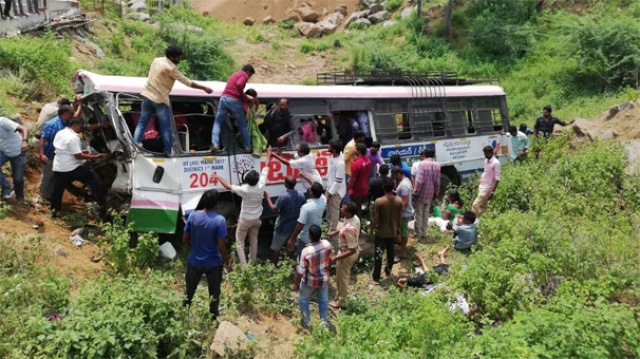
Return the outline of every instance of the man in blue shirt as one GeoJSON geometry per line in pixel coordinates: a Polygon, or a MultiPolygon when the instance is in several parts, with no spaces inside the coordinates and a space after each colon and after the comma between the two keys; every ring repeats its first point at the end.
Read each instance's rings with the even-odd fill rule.
{"type": "Polygon", "coordinates": [[[462,251],[467,251],[471,249],[471,247],[477,243],[477,229],[475,224],[476,216],[472,211],[465,211],[463,215],[458,215],[453,222],[452,231],[454,235],[453,242],[454,249],[462,251]]]}
{"type": "Polygon", "coordinates": [[[296,238],[297,238],[297,259],[299,259],[303,248],[309,243],[308,231],[310,226],[314,224],[322,227],[322,218],[326,205],[326,200],[323,194],[324,188],[320,183],[316,182],[310,187],[311,196],[301,208],[295,229],[291,234],[287,242],[288,247],[292,247],[296,238]]]}
{"type": "Polygon", "coordinates": [[[53,161],[55,154],[55,149],[53,143],[56,134],[65,128],[68,121],[72,119],[74,115],[74,110],[72,106],[68,105],[61,105],[58,110],[58,116],[46,122],[43,128],[39,144],[39,150],[38,158],[41,164],[42,173],[39,186],[41,197],[50,202],[53,191],[53,161]]]}
{"type": "Polygon", "coordinates": [[[390,162],[392,165],[391,167],[399,166],[402,170],[406,178],[407,178],[411,181],[412,178],[411,173],[411,167],[406,164],[406,163],[401,161],[401,157],[397,154],[393,154],[390,158],[390,162]]]}
{"type": "Polygon", "coordinates": [[[278,213],[273,235],[272,243],[270,248],[272,253],[271,261],[277,266],[279,261],[279,256],[280,250],[285,243],[289,236],[295,229],[301,208],[305,202],[304,195],[295,189],[297,181],[292,175],[285,178],[285,185],[286,191],[279,196],[275,206],[272,202],[267,191],[264,195],[271,210],[278,213]]]}
{"type": "Polygon", "coordinates": [[[184,244],[191,247],[187,262],[187,269],[185,278],[186,286],[186,297],[182,306],[190,306],[198,283],[204,273],[207,279],[210,301],[209,311],[215,320],[219,313],[219,305],[223,272],[223,263],[230,272],[229,256],[226,249],[227,224],[225,218],[213,210],[218,202],[218,191],[213,188],[203,193],[196,211],[190,215],[184,228],[183,239],[184,244]]]}

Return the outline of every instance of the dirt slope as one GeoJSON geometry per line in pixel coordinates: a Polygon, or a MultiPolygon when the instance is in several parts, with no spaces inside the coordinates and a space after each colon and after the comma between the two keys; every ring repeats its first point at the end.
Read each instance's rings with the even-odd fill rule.
{"type": "Polygon", "coordinates": [[[307,1],[299,0],[191,0],[191,7],[195,10],[208,16],[225,21],[242,21],[249,16],[258,22],[265,17],[270,16],[277,20],[281,20],[284,16],[288,9],[293,9],[305,3],[318,12],[322,14],[326,11],[331,12],[342,5],[346,5],[349,14],[358,9],[359,0],[311,0],[307,1]]]}

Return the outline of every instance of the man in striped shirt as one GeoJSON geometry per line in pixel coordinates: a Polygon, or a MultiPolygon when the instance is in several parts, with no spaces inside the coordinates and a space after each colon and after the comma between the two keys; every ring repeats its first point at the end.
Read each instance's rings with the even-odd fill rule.
{"type": "Polygon", "coordinates": [[[434,161],[435,153],[434,149],[425,149],[425,159],[420,163],[415,181],[413,197],[415,204],[414,208],[415,212],[415,234],[418,239],[426,236],[431,203],[439,195],[440,187],[440,181],[441,169],[440,164],[434,161]]]}
{"type": "Polygon", "coordinates": [[[319,315],[324,325],[328,324],[327,313],[328,315],[328,285],[330,272],[332,245],[326,240],[321,240],[322,229],[317,225],[311,225],[309,229],[309,238],[310,242],[302,251],[296,270],[296,275],[293,285],[293,291],[300,291],[299,298],[299,305],[302,315],[302,323],[307,329],[310,325],[310,320],[309,299],[313,294],[317,295],[317,299],[319,307],[319,315]]]}

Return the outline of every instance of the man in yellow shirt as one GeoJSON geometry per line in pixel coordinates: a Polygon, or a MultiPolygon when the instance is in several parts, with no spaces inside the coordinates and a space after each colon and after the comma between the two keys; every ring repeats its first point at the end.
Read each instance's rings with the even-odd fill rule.
{"type": "Polygon", "coordinates": [[[172,157],[173,139],[171,113],[171,106],[169,95],[176,80],[190,87],[202,90],[209,94],[212,93],[212,89],[192,81],[186,77],[178,70],[177,66],[183,58],[183,52],[181,48],[171,44],[165,51],[165,57],[156,58],[151,64],[146,85],[144,90],[141,94],[143,98],[140,118],[135,130],[134,136],[134,140],[138,146],[142,147],[142,140],[144,132],[152,115],[155,114],[163,142],[165,156],[172,157]]]}

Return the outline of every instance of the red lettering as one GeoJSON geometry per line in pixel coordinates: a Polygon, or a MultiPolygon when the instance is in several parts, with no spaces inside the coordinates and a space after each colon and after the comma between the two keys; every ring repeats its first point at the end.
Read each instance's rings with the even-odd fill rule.
{"type": "Polygon", "coordinates": [[[209,183],[215,186],[219,185],[218,184],[218,180],[217,179],[214,175],[218,173],[214,172],[213,172],[209,180],[209,183]]]}
{"type": "Polygon", "coordinates": [[[196,188],[198,187],[197,183],[198,179],[198,175],[195,173],[191,173],[189,176],[189,177],[192,181],[190,185],[190,188],[196,188]]]}

